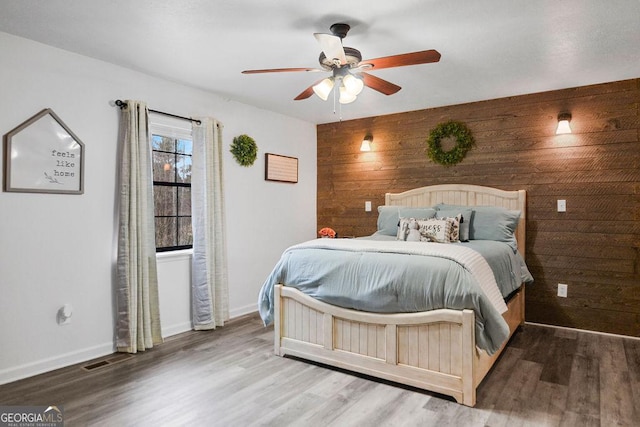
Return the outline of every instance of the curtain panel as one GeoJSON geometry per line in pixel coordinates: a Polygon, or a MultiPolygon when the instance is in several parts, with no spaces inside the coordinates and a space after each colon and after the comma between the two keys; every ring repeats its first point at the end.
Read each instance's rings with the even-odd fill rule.
{"type": "Polygon", "coordinates": [[[116,296],[117,311],[116,322],[116,345],[118,351],[132,353],[142,351],[162,342],[159,307],[155,241],[152,158],[148,128],[148,110],[145,103],[137,101],[127,100],[125,107],[121,109],[120,122],[119,149],[121,153],[119,176],[119,219],[116,296]]]}
{"type": "Polygon", "coordinates": [[[200,118],[200,124],[193,123],[193,149],[191,186],[192,200],[193,253],[192,270],[192,318],[194,330],[207,330],[222,326],[229,317],[226,245],[226,225],[224,213],[224,199],[222,153],[222,124],[211,118],[200,118]]]}

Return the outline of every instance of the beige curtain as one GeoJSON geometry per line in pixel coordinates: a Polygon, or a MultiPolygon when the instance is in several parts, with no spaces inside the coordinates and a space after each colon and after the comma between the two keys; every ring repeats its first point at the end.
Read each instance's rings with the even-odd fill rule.
{"type": "Polygon", "coordinates": [[[224,214],[223,168],[222,161],[222,125],[212,118],[204,118],[193,124],[193,147],[191,187],[192,197],[193,258],[192,269],[192,306],[193,328],[197,330],[214,329],[218,326],[222,326],[229,317],[225,219],[224,214]]]}
{"type": "Polygon", "coordinates": [[[142,351],[162,342],[159,308],[155,245],[153,185],[150,142],[148,128],[148,110],[144,102],[128,100],[125,107],[121,109],[119,147],[121,154],[119,181],[119,223],[116,296],[117,311],[116,328],[116,343],[118,351],[132,353],[142,351]]]}

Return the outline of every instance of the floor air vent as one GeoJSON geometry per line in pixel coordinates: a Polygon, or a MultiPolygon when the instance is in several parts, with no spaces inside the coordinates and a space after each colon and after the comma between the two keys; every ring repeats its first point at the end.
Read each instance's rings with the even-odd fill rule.
{"type": "Polygon", "coordinates": [[[94,370],[115,364],[131,358],[134,355],[126,353],[122,353],[113,355],[106,359],[93,362],[86,365],[81,368],[87,371],[91,371],[94,370]]]}

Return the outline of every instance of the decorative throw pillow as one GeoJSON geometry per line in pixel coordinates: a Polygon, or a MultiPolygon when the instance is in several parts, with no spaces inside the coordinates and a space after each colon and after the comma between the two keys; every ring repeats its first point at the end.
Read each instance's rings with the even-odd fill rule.
{"type": "Polygon", "coordinates": [[[472,222],[473,212],[472,208],[453,208],[443,207],[443,205],[436,205],[437,210],[436,217],[438,218],[455,217],[460,216],[459,225],[459,240],[465,242],[470,239],[470,226],[472,222]]]}
{"type": "Polygon", "coordinates": [[[420,241],[426,241],[442,243],[446,243],[450,242],[451,228],[451,221],[444,219],[434,219],[420,220],[418,222],[420,237],[420,241]]]}
{"type": "Polygon", "coordinates": [[[436,242],[440,243],[459,242],[459,236],[460,222],[461,214],[456,217],[422,219],[410,218],[400,218],[399,226],[397,236],[397,240],[408,241],[436,242]]]}
{"type": "Polygon", "coordinates": [[[445,220],[450,223],[448,239],[449,242],[460,242],[460,234],[462,218],[462,214],[458,214],[457,216],[451,217],[438,217],[437,219],[441,220],[445,220]]]}
{"type": "Polygon", "coordinates": [[[408,241],[421,241],[421,236],[419,230],[419,220],[412,218],[400,218],[397,236],[397,240],[408,241]]]}

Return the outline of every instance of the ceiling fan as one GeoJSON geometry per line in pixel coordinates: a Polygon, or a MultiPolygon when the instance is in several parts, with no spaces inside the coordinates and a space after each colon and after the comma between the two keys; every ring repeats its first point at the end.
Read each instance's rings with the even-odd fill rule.
{"type": "Polygon", "coordinates": [[[314,68],[285,68],[246,70],[241,72],[245,74],[252,74],[282,72],[308,72],[331,71],[333,76],[319,80],[299,94],[293,100],[300,100],[307,99],[314,93],[325,101],[333,89],[337,85],[340,97],[339,102],[343,104],[353,102],[365,85],[385,95],[391,95],[399,91],[401,87],[366,72],[387,68],[438,62],[441,56],[436,50],[428,50],[364,60],[359,50],[349,47],[344,47],[342,41],[350,29],[350,25],[343,23],[335,23],[330,28],[332,34],[313,33],[319,43],[322,50],[318,60],[322,69],[314,68]]]}

